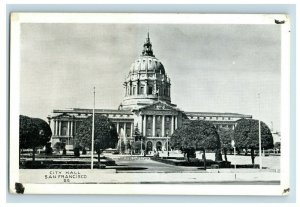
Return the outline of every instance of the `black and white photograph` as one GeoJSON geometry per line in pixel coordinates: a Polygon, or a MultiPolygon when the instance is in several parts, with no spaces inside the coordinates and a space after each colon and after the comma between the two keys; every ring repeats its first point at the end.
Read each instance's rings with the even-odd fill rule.
{"type": "Polygon", "coordinates": [[[10,192],[29,194],[172,194],[207,195],[287,195],[289,191],[289,97],[287,80],[289,76],[289,18],[285,15],[251,15],[225,14],[221,15],[181,14],[106,14],[11,13],[10,117],[10,192]],[[46,188],[50,183],[53,188],[46,188]]]}

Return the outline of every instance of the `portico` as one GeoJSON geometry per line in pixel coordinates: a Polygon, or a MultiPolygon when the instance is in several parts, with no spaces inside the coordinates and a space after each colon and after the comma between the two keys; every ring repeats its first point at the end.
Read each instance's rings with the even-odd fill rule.
{"type": "MultiPolygon", "coordinates": [[[[182,111],[177,108],[162,101],[158,101],[153,104],[143,107],[133,111],[136,114],[140,117],[141,121],[141,126],[137,128],[139,128],[144,138],[145,145],[147,151],[167,150],[167,143],[171,136],[178,127],[178,119],[182,119],[182,111]]],[[[183,122],[179,121],[180,125],[183,122]]]]}

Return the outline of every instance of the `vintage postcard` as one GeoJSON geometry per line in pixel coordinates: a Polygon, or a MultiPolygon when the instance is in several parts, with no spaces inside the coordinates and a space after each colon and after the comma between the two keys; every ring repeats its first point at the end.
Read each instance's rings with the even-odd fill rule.
{"type": "Polygon", "coordinates": [[[10,45],[10,98],[9,187],[11,193],[30,194],[137,194],[202,195],[287,195],[289,191],[289,134],[290,22],[289,17],[283,14],[191,14],[115,13],[11,13],[10,45]]]}

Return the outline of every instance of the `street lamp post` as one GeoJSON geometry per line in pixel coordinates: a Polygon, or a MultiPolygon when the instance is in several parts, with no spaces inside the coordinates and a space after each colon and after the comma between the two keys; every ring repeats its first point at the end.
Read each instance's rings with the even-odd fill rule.
{"type": "Polygon", "coordinates": [[[231,144],[234,150],[234,160],[235,160],[234,165],[235,171],[234,169],[235,173],[235,180],[236,178],[236,161],[235,156],[236,152],[235,141],[233,140],[232,139],[231,144]]]}
{"type": "Polygon", "coordinates": [[[236,152],[235,141],[233,140],[232,139],[231,144],[234,150],[234,160],[235,160],[234,165],[235,171],[236,173],[236,158],[235,158],[236,152]]]}
{"type": "Polygon", "coordinates": [[[140,140],[141,140],[141,157],[142,155],[142,136],[140,140]]]}
{"type": "Polygon", "coordinates": [[[168,133],[166,133],[167,139],[167,143],[166,141],[167,147],[167,157],[169,157],[169,147],[168,144],[169,146],[168,139],[169,141],[168,137],[168,133]]]}
{"type": "Polygon", "coordinates": [[[93,108],[92,123],[92,137],[91,144],[92,142],[91,146],[92,144],[91,149],[91,169],[93,169],[93,164],[94,164],[93,160],[94,156],[93,158],[94,148],[94,129],[95,113],[95,86],[93,89],[93,96],[94,94],[93,101],[93,108]]]}

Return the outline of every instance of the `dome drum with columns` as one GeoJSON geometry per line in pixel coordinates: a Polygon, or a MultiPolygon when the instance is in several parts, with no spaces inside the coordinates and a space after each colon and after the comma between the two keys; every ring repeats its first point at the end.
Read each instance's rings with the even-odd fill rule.
{"type": "MultiPolygon", "coordinates": [[[[167,75],[163,64],[154,56],[150,40],[149,33],[143,46],[142,55],[136,59],[130,68],[128,75],[125,80],[124,85],[125,92],[123,100],[118,109],[95,109],[95,113],[106,116],[114,123],[119,134],[119,139],[123,139],[123,141],[132,145],[136,141],[135,130],[138,130],[140,135],[144,137],[143,141],[146,147],[146,153],[150,154],[155,151],[169,150],[168,141],[175,130],[181,126],[186,118],[193,120],[206,120],[211,122],[218,128],[234,128],[237,121],[242,118],[250,118],[253,116],[234,113],[196,112],[185,112],[176,107],[176,105],[171,103],[171,83],[170,79],[167,75]]],[[[57,109],[53,110],[53,114],[48,118],[53,134],[51,141],[53,146],[58,142],[66,143],[66,149],[73,149],[77,128],[82,120],[92,115],[92,109],[73,108],[71,109],[57,109]]]]}

